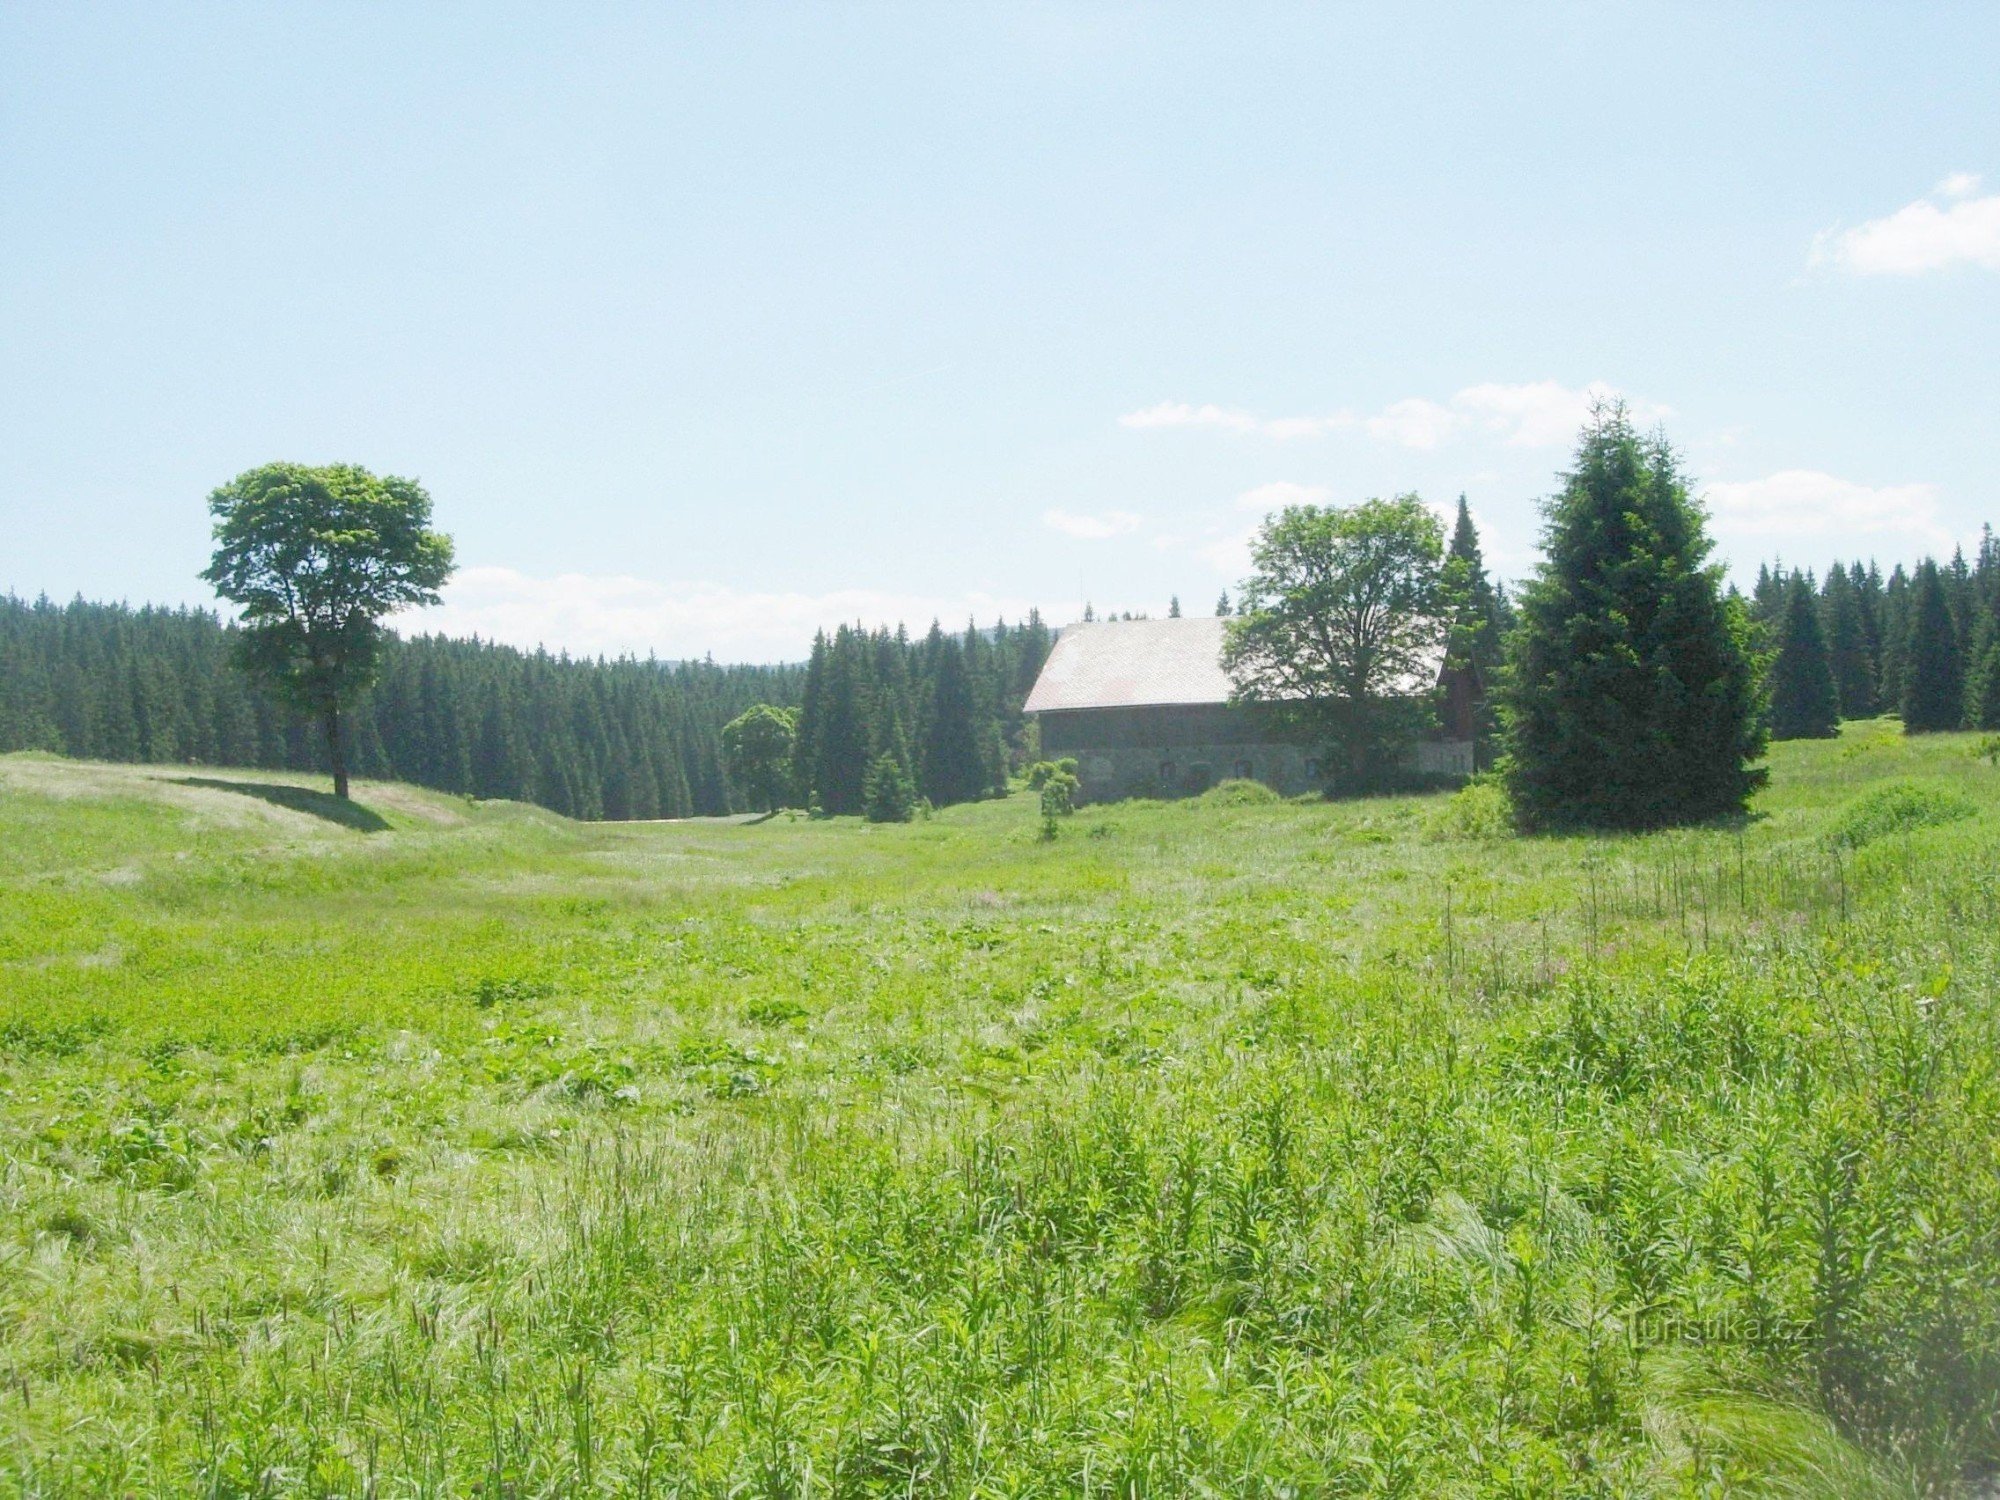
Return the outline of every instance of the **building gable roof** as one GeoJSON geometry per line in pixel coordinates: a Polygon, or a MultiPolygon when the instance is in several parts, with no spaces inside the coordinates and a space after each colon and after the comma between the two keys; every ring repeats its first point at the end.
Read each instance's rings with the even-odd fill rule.
{"type": "Polygon", "coordinates": [[[1220,661],[1226,621],[1218,618],[1186,617],[1154,620],[1091,622],[1063,628],[1024,706],[1027,713],[1071,709],[1227,703],[1233,686],[1220,661]]]}
{"type": "MultiPolygon", "coordinates": [[[[1024,705],[1024,712],[1224,704],[1231,700],[1233,685],[1220,660],[1228,621],[1208,616],[1149,620],[1089,622],[1062,628],[1024,705]]],[[[1427,693],[1438,680],[1444,657],[1440,648],[1436,663],[1402,689],[1413,695],[1427,693]]]]}

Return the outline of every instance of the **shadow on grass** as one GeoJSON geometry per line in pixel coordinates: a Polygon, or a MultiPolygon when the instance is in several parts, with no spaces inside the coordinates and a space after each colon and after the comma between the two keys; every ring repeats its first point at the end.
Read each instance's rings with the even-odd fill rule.
{"type": "Polygon", "coordinates": [[[385,832],[391,826],[375,812],[354,802],[338,798],[329,793],[286,784],[250,782],[201,777],[176,777],[177,784],[226,791],[257,798],[287,809],[307,814],[364,833],[385,832]]]}

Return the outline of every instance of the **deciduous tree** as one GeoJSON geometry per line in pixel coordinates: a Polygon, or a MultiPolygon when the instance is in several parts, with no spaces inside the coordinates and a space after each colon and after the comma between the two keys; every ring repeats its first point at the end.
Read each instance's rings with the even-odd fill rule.
{"type": "Polygon", "coordinates": [[[797,717],[795,711],[760,702],[723,726],[722,742],[730,774],[755,806],[768,813],[780,807],[792,782],[792,761],[797,717]]]}
{"type": "Polygon", "coordinates": [[[288,702],[321,723],[337,797],[348,797],[347,713],[376,675],[384,636],[383,617],[402,608],[436,603],[453,566],[450,538],[430,529],[431,498],[415,480],[373,474],[360,466],[275,463],[248,471],[210,494],[216,547],[210,567],[200,575],[242,612],[241,663],[288,702]]]}
{"type": "Polygon", "coordinates": [[[1252,543],[1253,573],[1239,588],[1236,613],[1227,628],[1223,659],[1240,699],[1296,719],[1346,767],[1350,785],[1380,779],[1390,773],[1393,751],[1435,718],[1432,690],[1456,603],[1443,569],[1444,541],[1441,524],[1413,493],[1347,507],[1289,506],[1266,520],[1252,543]]]}

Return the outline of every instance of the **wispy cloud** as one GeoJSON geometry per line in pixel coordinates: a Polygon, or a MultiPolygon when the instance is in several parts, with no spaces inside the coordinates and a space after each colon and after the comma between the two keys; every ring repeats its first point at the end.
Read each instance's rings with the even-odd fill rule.
{"type": "Polygon", "coordinates": [[[1974,173],[1955,173],[1943,180],[1931,193],[1883,217],[1850,228],[1826,230],[1816,237],[1809,257],[1810,265],[1862,275],[1914,275],[1965,265],[2000,271],[2000,194],[1977,196],[1980,180],[1974,173]]]}
{"type": "MultiPolygon", "coordinates": [[[[1292,505],[1327,505],[1334,500],[1329,486],[1275,480],[1243,491],[1234,497],[1232,509],[1256,516],[1249,524],[1216,523],[1196,535],[1161,535],[1153,542],[1162,551],[1184,552],[1205,561],[1228,579],[1240,579],[1251,570],[1251,545],[1263,523],[1272,513],[1292,505]]],[[[1487,517],[1475,508],[1473,516],[1488,566],[1509,572],[1519,560],[1489,524],[1487,517]]],[[[1455,500],[1425,502],[1449,533],[1457,518],[1455,500]]]]}
{"type": "Polygon", "coordinates": [[[1500,437],[1509,446],[1544,448],[1572,444],[1596,404],[1623,399],[1633,420],[1643,426],[1672,415],[1672,407],[1638,398],[1600,381],[1573,389],[1552,380],[1517,384],[1488,383],[1465,388],[1452,397],[1452,406],[1487,432],[1500,437]]]}
{"type": "Polygon", "coordinates": [[[1711,483],[1704,492],[1718,531],[1734,536],[1759,539],[1804,540],[1902,533],[1932,546],[1948,545],[1951,537],[1939,519],[1938,487],[1927,483],[1869,486],[1815,470],[1794,469],[1777,472],[1758,480],[1711,483]]]}
{"type": "MultiPolygon", "coordinates": [[[[502,567],[464,568],[446,588],[441,606],[403,615],[394,622],[401,631],[472,635],[530,650],[540,645],[581,655],[655,654],[665,659],[698,658],[711,653],[721,661],[752,662],[805,659],[815,631],[847,622],[922,629],[934,618],[956,628],[970,619],[1024,619],[1031,601],[976,592],[954,595],[921,595],[859,588],[818,593],[743,590],[712,582],[665,583],[624,575],[570,573],[539,577],[502,567]]],[[[1046,601],[1042,609],[1050,620],[1067,619],[1076,610],[1070,601],[1046,601]]]]}
{"type": "Polygon", "coordinates": [[[1354,415],[1344,411],[1315,416],[1265,418],[1244,410],[1211,404],[1196,405],[1188,402],[1164,401],[1153,406],[1127,413],[1119,418],[1120,426],[1143,430],[1185,428],[1206,428],[1238,433],[1259,435],[1283,440],[1311,437],[1354,425],[1354,415]]]}
{"type": "Polygon", "coordinates": [[[1329,503],[1332,494],[1328,487],[1291,481],[1271,481],[1243,491],[1234,497],[1233,509],[1256,515],[1257,521],[1242,525],[1216,525],[1188,550],[1231,580],[1239,579],[1250,571],[1250,545],[1264,519],[1273,512],[1295,505],[1321,505],[1329,503]]]}
{"type": "Polygon", "coordinates": [[[1142,523],[1140,517],[1133,513],[1113,510],[1097,515],[1072,513],[1057,507],[1044,511],[1044,524],[1051,529],[1073,538],[1088,540],[1102,540],[1136,531],[1142,523]]]}
{"type": "Polygon", "coordinates": [[[1238,509],[1264,514],[1289,506],[1327,503],[1331,492],[1326,486],[1303,484],[1290,481],[1273,481],[1244,491],[1235,497],[1234,505],[1238,509]]]}
{"type": "Polygon", "coordinates": [[[1317,436],[1338,430],[1358,429],[1380,442],[1416,450],[1433,449],[1469,434],[1482,434],[1519,447],[1559,447],[1572,441],[1597,401],[1624,398],[1635,420],[1646,424],[1672,414],[1668,406],[1628,396],[1602,381],[1572,388],[1549,380],[1516,384],[1486,383],[1465,387],[1443,402],[1420,396],[1401,398],[1366,418],[1343,411],[1320,417],[1264,417],[1244,409],[1169,401],[1120,417],[1121,424],[1134,429],[1203,428],[1282,439],[1317,436]]]}
{"type": "Polygon", "coordinates": [[[1366,423],[1367,433],[1378,440],[1413,449],[1428,449],[1436,447],[1454,435],[1462,424],[1461,415],[1448,408],[1423,397],[1411,397],[1394,402],[1377,415],[1369,418],[1366,423]]]}
{"type": "Polygon", "coordinates": [[[1257,527],[1248,527],[1211,536],[1193,549],[1195,554],[1232,582],[1247,575],[1251,569],[1251,544],[1257,533],[1257,527]]]}

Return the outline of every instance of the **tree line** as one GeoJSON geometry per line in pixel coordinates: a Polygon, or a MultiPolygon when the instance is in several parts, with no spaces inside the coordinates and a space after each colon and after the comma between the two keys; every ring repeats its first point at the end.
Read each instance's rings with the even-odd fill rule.
{"type": "Polygon", "coordinates": [[[1012,766],[1028,752],[1023,704],[1050,650],[1054,635],[1033,610],[1024,623],[946,633],[935,621],[925,636],[848,626],[816,636],[804,674],[792,741],[786,749],[789,791],[800,804],[829,815],[862,813],[883,822],[908,818],[920,798],[940,807],[1005,792],[1012,766]]]}
{"type": "MultiPolygon", "coordinates": [[[[729,778],[720,736],[724,724],[755,702],[796,705],[806,675],[800,667],[576,658],[470,640],[386,637],[374,686],[353,706],[349,755],[355,773],[481,797],[525,800],[582,819],[676,817],[749,810],[753,800],[729,778]]],[[[24,599],[0,596],[0,751],[43,750],[85,759],[215,765],[326,772],[329,748],[310,722],[236,669],[240,629],[206,610],[24,599]]]]}
{"type": "Polygon", "coordinates": [[[1908,570],[1898,563],[1885,578],[1875,562],[1834,563],[1820,579],[1808,571],[1764,565],[1751,594],[1751,612],[1766,639],[1771,733],[1780,739],[1830,736],[1841,720],[1899,714],[1907,731],[2000,730],[2000,541],[1988,525],[1972,562],[1958,548],[1947,562],[1926,558],[1908,570]]]}
{"type": "MultiPolygon", "coordinates": [[[[1033,613],[1024,624],[912,635],[847,625],[816,638],[808,664],[723,666],[710,662],[585,658],[432,635],[384,638],[374,684],[354,701],[346,734],[353,773],[485,798],[524,800],[582,820],[704,816],[798,804],[831,813],[860,813],[886,757],[907,781],[902,816],[922,797],[939,806],[1002,791],[1023,747],[1023,702],[1049,650],[1053,632],[1033,613]],[[759,705],[786,721],[777,782],[759,781],[753,758],[727,753],[724,727],[759,705]]],[[[312,720],[238,669],[241,628],[204,609],[22,599],[0,595],[0,751],[39,750],[85,759],[328,772],[328,744],[312,720]]]]}

